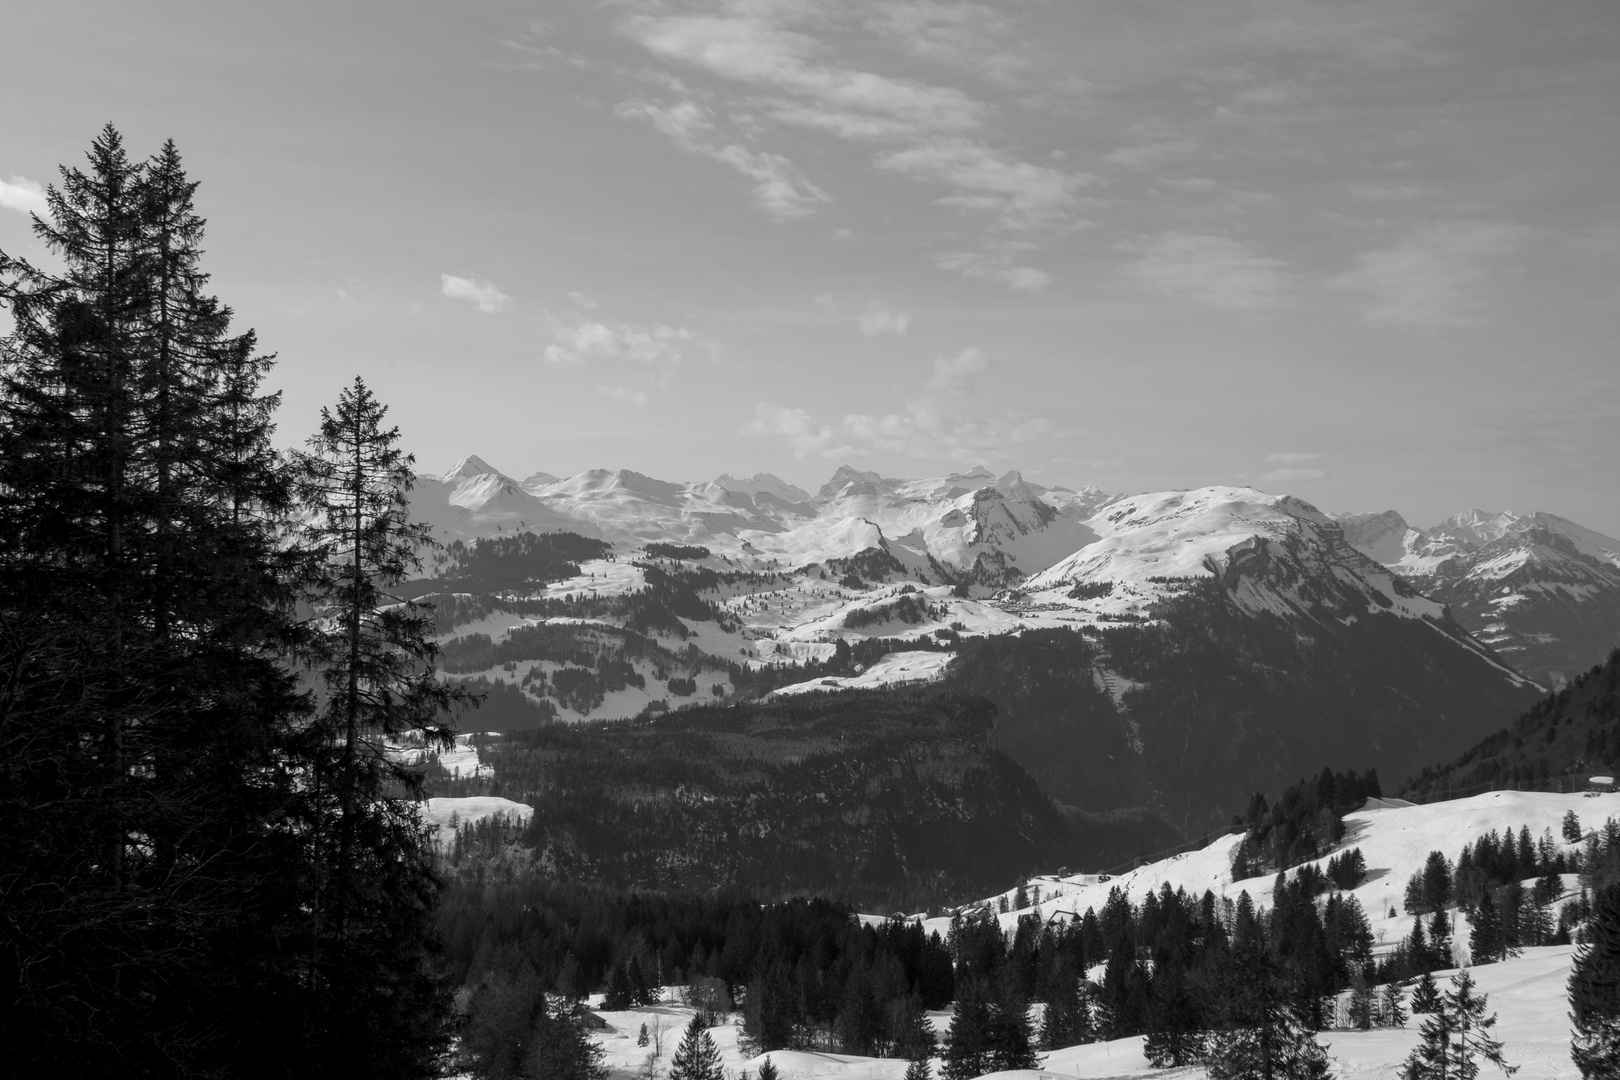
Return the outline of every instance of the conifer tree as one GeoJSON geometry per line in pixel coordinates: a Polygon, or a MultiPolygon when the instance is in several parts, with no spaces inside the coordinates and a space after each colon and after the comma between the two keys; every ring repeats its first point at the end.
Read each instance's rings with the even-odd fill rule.
{"type": "Polygon", "coordinates": [[[1475,994],[1471,972],[1466,967],[1451,979],[1451,988],[1442,997],[1437,1008],[1428,1014],[1420,1028],[1421,1041],[1408,1057],[1402,1071],[1403,1080],[1473,1080],[1479,1073],[1481,1060],[1490,1061],[1511,1076],[1519,1067],[1507,1064],[1502,1054],[1502,1043],[1489,1034],[1497,1021],[1495,1015],[1486,1016],[1487,996],[1475,994]]]}
{"type": "Polygon", "coordinates": [[[923,1057],[909,1060],[902,1080],[934,1080],[930,1058],[923,1057]]]}
{"type": "Polygon", "coordinates": [[[695,1014],[673,1056],[668,1080],[725,1080],[718,1051],[700,1016],[695,1014]]]}
{"type": "Polygon", "coordinates": [[[21,1051],[7,1060],[12,1074],[188,1074],[296,1065],[303,1050],[274,1018],[296,1012],[300,984],[285,963],[286,919],[296,918],[299,862],[283,828],[288,790],[297,782],[282,738],[302,707],[282,653],[294,634],[277,536],[288,492],[269,439],[275,398],[258,390],[269,359],[257,356],[252,334],[231,336],[230,311],[206,293],[193,191],[172,142],[150,162],[135,162],[110,124],[91,145],[86,170],[65,168],[33,230],[63,267],[54,275],[0,252],[0,298],[16,327],[0,346],[0,670],[7,672],[0,700],[0,817],[7,862],[3,937],[17,977],[0,980],[0,1034],[21,1051]]]}
{"type": "Polygon", "coordinates": [[[1471,920],[1470,941],[1470,954],[1474,964],[1487,964],[1500,959],[1502,951],[1502,928],[1498,919],[1495,904],[1490,890],[1485,890],[1471,920]]]}
{"type": "Polygon", "coordinates": [[[549,1080],[606,1080],[609,1071],[604,1062],[604,1050],[590,1036],[585,1026],[582,1006],[563,998],[542,994],[534,1015],[533,1028],[524,1062],[527,1076],[549,1080]]]}
{"type": "Polygon", "coordinates": [[[1382,1026],[1404,1028],[1407,1020],[1407,1015],[1402,1002],[1401,988],[1394,980],[1385,985],[1381,997],[1380,1022],[1382,1026]]]}
{"type": "Polygon", "coordinates": [[[406,1075],[446,1040],[444,988],[432,972],[432,915],[438,888],[425,833],[413,803],[422,779],[390,752],[391,744],[408,738],[428,747],[448,747],[454,734],[443,717],[467,696],[435,677],[431,611],[390,594],[433,544],[427,526],[408,521],[412,458],[397,449],[398,429],[383,427],[386,410],[359,377],[341,393],[335,409],[323,409],[321,427],[298,460],[298,486],[305,518],[301,541],[310,556],[306,594],[316,613],[317,643],[325,700],[302,745],[313,772],[307,800],[316,865],[310,973],[324,1004],[317,1019],[322,1061],[337,1074],[406,1075]]]}
{"type": "Polygon", "coordinates": [[[760,1066],[757,1076],[757,1080],[780,1080],[779,1072],[769,1057],[767,1056],[760,1066]]]}
{"type": "Polygon", "coordinates": [[[1411,1011],[1413,1015],[1433,1014],[1440,1005],[1440,992],[1431,973],[1426,971],[1420,977],[1413,991],[1411,1001],[1411,1011]]]}
{"type": "Polygon", "coordinates": [[[1593,899],[1593,912],[1583,942],[1576,951],[1568,986],[1573,1026],[1572,1058],[1585,1078],[1613,1077],[1620,1074],[1620,885],[1610,885],[1599,891],[1593,899]]]}
{"type": "Polygon", "coordinates": [[[974,982],[960,987],[953,1015],[943,1045],[942,1080],[971,1080],[991,1070],[991,1010],[983,984],[974,982]]]}
{"type": "Polygon", "coordinates": [[[1224,970],[1219,992],[1224,1011],[1219,1027],[1210,1036],[1206,1060],[1211,1080],[1326,1080],[1331,1075],[1324,1049],[1300,1020],[1294,993],[1284,972],[1258,942],[1235,950],[1224,970]]]}

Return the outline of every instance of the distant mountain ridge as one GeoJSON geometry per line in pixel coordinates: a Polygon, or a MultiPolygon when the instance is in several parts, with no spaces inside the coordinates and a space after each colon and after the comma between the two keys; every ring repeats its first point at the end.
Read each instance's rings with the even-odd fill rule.
{"type": "Polygon", "coordinates": [[[1396,511],[1342,516],[1339,520],[1351,545],[1407,578],[1420,592],[1448,606],[1456,621],[1522,671],[1546,685],[1558,688],[1620,643],[1620,542],[1554,514],[1470,511],[1452,517],[1428,530],[1413,528],[1396,511]]]}
{"type": "MultiPolygon", "coordinates": [[[[521,485],[470,460],[441,477],[423,478],[420,517],[453,512],[458,526],[508,538],[471,559],[465,543],[435,563],[444,579],[419,589],[440,594],[444,656],[457,675],[501,686],[508,708],[567,721],[645,716],[706,701],[745,702],[788,688],[795,693],[907,692],[906,684],[936,682],[997,704],[996,743],[1064,804],[1082,812],[1147,811],[1193,833],[1219,824],[1234,804],[1327,765],[1403,775],[1422,764],[1455,753],[1512,718],[1542,692],[1399,574],[1355,548],[1337,520],[1296,497],[1225,485],[1131,496],[1045,487],[982,468],[911,481],[843,467],[813,494],[766,475],[677,484],[621,469],[521,485]],[[523,560],[558,567],[512,541],[535,521],[600,538],[607,547],[578,555],[563,577],[525,575],[523,560]]],[[[543,542],[586,549],[561,536],[543,542]]]]}

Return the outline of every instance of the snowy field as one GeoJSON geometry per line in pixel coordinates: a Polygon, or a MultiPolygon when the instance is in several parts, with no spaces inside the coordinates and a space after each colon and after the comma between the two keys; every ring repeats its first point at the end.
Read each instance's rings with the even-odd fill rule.
{"type": "MultiPolygon", "coordinates": [[[[1569,1058],[1570,1028],[1565,990],[1574,946],[1529,948],[1518,958],[1473,969],[1478,990],[1487,995],[1508,1062],[1519,1067],[1516,1080],[1567,1080],[1579,1076],[1569,1058]]],[[[747,1058],[738,1047],[739,1025],[734,1017],[710,1030],[728,1076],[745,1069],[752,1076],[767,1055],[785,1080],[902,1080],[907,1062],[838,1054],[783,1051],[747,1058]]],[[[1041,1068],[988,1074],[1001,1080],[1055,1080],[1059,1078],[1183,1077],[1194,1080],[1208,1077],[1205,1068],[1153,1069],[1142,1054],[1142,1037],[1079,1045],[1042,1054],[1041,1068]]],[[[1334,1076],[1342,1080],[1398,1080],[1402,1063],[1419,1041],[1418,1018],[1412,1018],[1404,1029],[1320,1032],[1317,1039],[1326,1044],[1334,1076]]],[[[693,1011],[676,1004],[617,1012],[599,1012],[611,1029],[598,1035],[614,1080],[635,1076],[653,1049],[636,1045],[641,1024],[664,1026],[660,1076],[664,1073],[693,1011]]],[[[1481,1080],[1506,1080],[1503,1071],[1485,1062],[1480,1071],[1481,1080]]],[[[942,1037],[949,1024],[949,1012],[931,1014],[936,1034],[942,1037]]],[[[1434,973],[1443,990],[1453,971],[1434,973]]],[[[936,1056],[933,1063],[936,1078],[942,1063],[936,1056]]]]}
{"type": "Polygon", "coordinates": [[[517,822],[526,822],[533,816],[533,809],[527,805],[500,797],[488,796],[438,797],[428,799],[423,811],[423,821],[436,830],[435,842],[444,847],[454,842],[455,825],[467,825],[499,814],[517,822]]]}
{"type": "Polygon", "coordinates": [[[954,657],[954,653],[937,651],[903,651],[885,655],[860,674],[850,677],[826,677],[777,688],[769,697],[789,696],[821,691],[857,689],[870,689],[891,685],[932,681],[941,677],[946,667],[954,657]]]}

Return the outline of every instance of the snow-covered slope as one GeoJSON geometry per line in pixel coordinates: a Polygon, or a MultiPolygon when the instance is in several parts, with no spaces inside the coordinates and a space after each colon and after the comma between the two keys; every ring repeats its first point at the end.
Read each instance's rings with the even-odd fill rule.
{"type": "Polygon", "coordinates": [[[1156,600],[1175,594],[1190,580],[1214,580],[1226,585],[1236,605],[1248,611],[1317,618],[1327,612],[1342,619],[1381,609],[1411,618],[1442,619],[1442,607],[1418,594],[1387,569],[1348,545],[1338,524],[1313,506],[1291,496],[1273,496],[1255,489],[1218,486],[1121,498],[1084,523],[1098,538],[1025,583],[1032,602],[1116,618],[1140,614],[1156,600]]]}
{"type": "Polygon", "coordinates": [[[418,474],[410,498],[412,519],[429,523],[441,540],[470,539],[502,533],[571,531],[594,537],[601,534],[588,522],[577,520],[552,508],[511,478],[500,473],[474,455],[456,463],[442,475],[418,474]]]}
{"type": "Polygon", "coordinates": [[[1340,518],[1351,544],[1409,579],[1421,592],[1447,605],[1459,623],[1531,677],[1555,687],[1600,660],[1620,642],[1620,542],[1553,514],[1471,511],[1453,516],[1429,530],[1413,529],[1393,511],[1340,518]]]}

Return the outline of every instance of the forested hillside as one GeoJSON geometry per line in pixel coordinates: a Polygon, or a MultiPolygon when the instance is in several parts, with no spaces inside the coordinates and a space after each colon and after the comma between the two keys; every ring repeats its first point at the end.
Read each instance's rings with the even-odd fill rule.
{"type": "Polygon", "coordinates": [[[1505,682],[1480,683],[1478,657],[1462,649],[1436,650],[1428,646],[1441,630],[1428,622],[1386,614],[1367,614],[1348,626],[1242,613],[1221,600],[1219,583],[1206,581],[1157,606],[1155,622],[1087,633],[1058,630],[964,640],[945,682],[955,690],[984,696],[998,705],[997,745],[1030,771],[1058,801],[1095,811],[1132,807],[1153,807],[1190,836],[1218,826],[1255,791],[1273,791],[1327,766],[1403,777],[1437,756],[1456,752],[1534,701],[1537,691],[1505,682]]]}
{"type": "Polygon", "coordinates": [[[1109,865],[1174,843],[1175,835],[1151,822],[1065,819],[1024,770],[993,747],[995,708],[984,700],[913,691],[686,710],[647,721],[548,726],[488,744],[481,753],[494,778],[434,781],[434,794],[498,794],[532,806],[535,812],[513,850],[503,846],[508,836],[493,824],[468,830],[450,857],[452,872],[476,872],[495,856],[502,872],[532,872],[621,887],[707,889],[734,884],[768,897],[826,893],[875,907],[926,908],[1004,884],[1043,865],[1109,865]]]}
{"type": "Polygon", "coordinates": [[[1406,784],[1401,793],[1408,797],[1450,797],[1492,787],[1528,790],[1579,790],[1594,773],[1613,775],[1620,766],[1620,652],[1618,648],[1602,663],[1572,680],[1568,686],[1545,697],[1510,725],[1490,735],[1449,763],[1425,767],[1406,784]]]}

